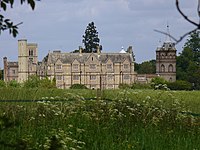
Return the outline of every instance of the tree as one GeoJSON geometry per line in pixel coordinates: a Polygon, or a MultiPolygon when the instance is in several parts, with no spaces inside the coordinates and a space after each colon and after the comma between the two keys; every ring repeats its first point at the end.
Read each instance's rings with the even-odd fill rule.
{"type": "Polygon", "coordinates": [[[183,49],[182,53],[179,54],[181,55],[177,57],[177,78],[178,80],[182,80],[190,82],[194,87],[192,88],[196,89],[200,89],[200,42],[199,31],[194,31],[196,32],[191,33],[188,40],[186,42],[183,49]]]}
{"type": "MultiPolygon", "coordinates": [[[[0,35],[2,31],[9,30],[9,33],[12,34],[13,37],[16,37],[18,33],[18,27],[21,23],[22,25],[22,22],[17,24],[14,24],[10,19],[6,18],[1,14],[0,15],[0,35]]],[[[14,4],[15,1],[13,0],[0,0],[0,11],[6,11],[8,6],[10,6],[12,8],[14,4]]],[[[23,4],[26,2],[28,3],[28,6],[29,4],[34,11],[35,5],[35,0],[20,0],[22,5],[23,4]]]]}
{"type": "Polygon", "coordinates": [[[151,61],[147,61],[140,63],[142,64],[137,64],[136,62],[135,66],[135,69],[138,74],[155,74],[156,72],[156,61],[154,60],[149,60],[151,61]]]}
{"type": "MultiPolygon", "coordinates": [[[[98,33],[96,29],[96,25],[95,27],[94,22],[90,22],[92,23],[89,23],[85,31],[85,35],[83,35],[83,40],[82,42],[84,43],[85,49],[83,49],[83,52],[88,53],[94,52],[95,54],[97,51],[97,47],[101,45],[99,45],[100,39],[98,37],[98,33]]],[[[102,49],[101,47],[100,49],[102,49]]]]}

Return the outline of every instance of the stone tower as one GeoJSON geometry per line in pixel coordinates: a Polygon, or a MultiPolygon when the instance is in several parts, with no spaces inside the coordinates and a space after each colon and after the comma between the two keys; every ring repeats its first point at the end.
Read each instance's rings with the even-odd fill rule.
{"type": "Polygon", "coordinates": [[[27,43],[27,40],[25,39],[20,39],[22,40],[18,40],[18,66],[19,64],[18,73],[18,82],[20,82],[20,83],[27,80],[30,74],[31,75],[36,74],[36,70],[38,61],[38,55],[37,44],[33,43],[27,43]]]}
{"type": "MultiPolygon", "coordinates": [[[[156,72],[158,76],[162,77],[166,80],[170,82],[175,82],[176,80],[176,52],[175,43],[172,42],[169,36],[167,36],[166,41],[161,46],[157,47],[156,54],[156,72]]],[[[168,33],[169,33],[169,29],[168,28],[168,33]]],[[[171,34],[167,34],[169,35],[171,34]]]]}

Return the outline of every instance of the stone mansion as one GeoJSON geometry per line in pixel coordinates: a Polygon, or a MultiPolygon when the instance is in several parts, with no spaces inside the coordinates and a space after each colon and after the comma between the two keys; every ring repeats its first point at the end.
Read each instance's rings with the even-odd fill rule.
{"type": "Polygon", "coordinates": [[[38,60],[38,48],[37,44],[33,43],[27,43],[27,39],[18,40],[18,62],[12,62],[8,61],[7,57],[3,57],[4,69],[4,81],[7,82],[12,80],[16,80],[21,83],[27,80],[30,75],[37,75],[41,78],[47,77],[52,80],[55,78],[56,80],[56,86],[59,88],[68,88],[74,84],[85,84],[88,88],[113,89],[118,88],[119,84],[125,83],[128,84],[139,82],[141,83],[145,83],[149,82],[152,78],[156,76],[160,76],[164,78],[168,81],[172,82],[176,81],[176,53],[175,44],[171,42],[164,42],[162,46],[157,48],[156,53],[156,74],[151,75],[147,74],[137,74],[134,70],[134,64],[133,51],[131,46],[129,46],[126,52],[123,48],[120,52],[112,53],[102,53],[98,48],[97,53],[83,53],[81,46],[79,49],[79,53],[66,53],[59,50],[54,51],[50,52],[46,55],[40,63],[38,60]]]}

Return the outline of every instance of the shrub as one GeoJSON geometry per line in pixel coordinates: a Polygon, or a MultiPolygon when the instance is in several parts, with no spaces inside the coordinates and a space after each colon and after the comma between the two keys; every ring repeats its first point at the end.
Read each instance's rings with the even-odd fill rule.
{"type": "Polygon", "coordinates": [[[52,81],[46,77],[46,78],[40,80],[39,85],[39,87],[44,88],[56,88],[56,84],[55,80],[52,81]]]}
{"type": "Polygon", "coordinates": [[[39,87],[40,79],[39,77],[35,75],[31,75],[30,77],[29,75],[28,81],[27,79],[24,83],[24,87],[29,88],[34,88],[39,87]]]}
{"type": "Polygon", "coordinates": [[[143,84],[139,83],[135,83],[131,85],[131,89],[151,89],[152,88],[150,84],[143,84]]]}
{"type": "Polygon", "coordinates": [[[6,87],[6,83],[2,80],[0,80],[0,89],[2,87],[6,87]]]}
{"type": "Polygon", "coordinates": [[[162,89],[167,90],[167,83],[168,83],[164,78],[160,77],[156,77],[152,79],[151,82],[151,87],[155,89],[161,89],[164,90],[162,89]]]}
{"type": "Polygon", "coordinates": [[[70,89],[87,89],[87,87],[85,85],[81,84],[74,84],[72,85],[71,85],[70,89]]]}
{"type": "Polygon", "coordinates": [[[132,87],[128,84],[124,83],[120,83],[118,87],[120,89],[130,89],[132,87]]]}
{"type": "Polygon", "coordinates": [[[24,82],[24,87],[27,88],[56,88],[56,83],[54,79],[52,80],[54,81],[52,81],[46,77],[46,78],[41,79],[37,76],[34,75],[30,76],[28,80],[24,82]]]}
{"type": "Polygon", "coordinates": [[[177,82],[173,82],[167,83],[168,88],[170,88],[172,90],[192,90],[192,84],[186,81],[180,80],[175,81],[177,82]]]}
{"type": "Polygon", "coordinates": [[[17,88],[21,86],[20,83],[19,83],[15,80],[10,80],[12,81],[8,82],[7,86],[8,84],[8,87],[13,87],[17,88]]]}

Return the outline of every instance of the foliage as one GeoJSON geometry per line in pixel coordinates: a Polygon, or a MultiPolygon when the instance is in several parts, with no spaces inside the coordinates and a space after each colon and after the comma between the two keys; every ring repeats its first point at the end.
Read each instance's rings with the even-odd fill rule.
{"type": "Polygon", "coordinates": [[[167,87],[172,90],[192,90],[192,84],[189,82],[181,80],[177,80],[174,82],[169,82],[167,83],[167,87]]]}
{"type": "Polygon", "coordinates": [[[118,85],[120,86],[117,88],[122,89],[152,89],[151,85],[149,84],[139,84],[141,83],[127,84],[123,83],[122,85],[122,83],[118,85]]]}
{"type": "Polygon", "coordinates": [[[87,89],[87,87],[85,85],[81,84],[74,84],[72,85],[71,85],[70,89],[87,89]]]}
{"type": "Polygon", "coordinates": [[[132,87],[128,84],[124,83],[120,83],[118,87],[120,89],[130,89],[132,87]]]}
{"type": "Polygon", "coordinates": [[[52,82],[51,79],[50,81],[47,77],[40,80],[40,82],[39,87],[44,88],[56,88],[56,82],[53,78],[52,82]]]}
{"type": "Polygon", "coordinates": [[[151,85],[149,84],[144,83],[146,84],[137,83],[135,83],[131,85],[131,89],[152,89],[151,85]]]}
{"type": "MultiPolygon", "coordinates": [[[[16,37],[18,33],[18,26],[23,23],[15,24],[10,20],[11,19],[5,18],[1,13],[0,16],[0,35],[2,31],[9,30],[9,33],[12,34],[13,37],[16,37]]],[[[1,0],[0,3],[0,10],[2,11],[6,11],[8,6],[10,6],[12,8],[14,4],[15,0],[1,0]]],[[[35,0],[20,0],[21,4],[24,4],[25,2],[29,3],[27,4],[31,6],[30,7],[34,10],[35,6],[35,0]]]]}
{"type": "Polygon", "coordinates": [[[140,64],[135,63],[135,71],[139,74],[155,74],[156,72],[156,61],[154,60],[149,60],[151,61],[147,61],[143,62],[140,64]]]}
{"type": "Polygon", "coordinates": [[[55,80],[52,80],[52,81],[47,78],[48,77],[41,79],[37,76],[36,75],[32,75],[30,76],[29,76],[28,80],[24,82],[24,87],[27,88],[56,88],[56,84],[55,80]]]}
{"type": "Polygon", "coordinates": [[[2,80],[0,80],[0,89],[2,87],[6,87],[6,83],[2,80]]]}
{"type": "Polygon", "coordinates": [[[27,88],[34,88],[39,87],[40,79],[39,77],[35,75],[31,75],[30,77],[29,75],[28,81],[27,79],[24,83],[24,87],[27,88]]]}
{"type": "Polygon", "coordinates": [[[4,76],[3,78],[3,70],[0,70],[0,80],[3,80],[4,76]]]}
{"type": "Polygon", "coordinates": [[[160,77],[156,77],[151,80],[151,84],[152,88],[157,89],[168,90],[167,86],[167,82],[164,78],[160,77]]]}
{"type": "Polygon", "coordinates": [[[194,31],[196,32],[191,33],[189,38],[185,44],[183,50],[177,58],[177,80],[182,80],[192,83],[190,84],[194,84],[194,89],[200,89],[200,42],[199,31],[194,31]]]}
{"type": "Polygon", "coordinates": [[[96,53],[97,51],[97,47],[101,45],[99,45],[100,40],[98,36],[98,31],[97,33],[96,26],[95,27],[94,22],[90,22],[92,23],[89,23],[85,31],[85,35],[83,35],[83,42],[85,46],[85,49],[82,51],[85,53],[89,53],[93,52],[96,53]]]}
{"type": "MultiPolygon", "coordinates": [[[[82,92],[67,93],[50,97],[41,97],[42,102],[26,103],[2,103],[0,106],[0,147],[3,149],[18,149],[22,150],[29,149],[33,150],[38,149],[48,150],[53,149],[55,150],[60,149],[107,149],[111,150],[122,149],[182,149],[180,150],[196,149],[200,148],[199,138],[200,130],[200,119],[198,115],[191,112],[186,108],[183,100],[176,97],[177,92],[165,91],[155,91],[151,90],[147,91],[123,90],[109,91],[113,96],[110,101],[106,100],[86,100],[79,94],[83,94],[87,91],[83,90],[82,92]],[[57,96],[63,96],[58,99],[57,96]],[[53,101],[61,99],[58,101],[53,101]]],[[[192,105],[196,100],[194,101],[188,100],[192,105]]],[[[62,92],[66,92],[66,90],[62,90],[62,92]]],[[[94,90],[86,90],[90,92],[94,90]]],[[[183,93],[180,94],[184,97],[183,93]]],[[[51,94],[53,92],[47,92],[51,94]]],[[[192,95],[196,93],[192,92],[192,95]]],[[[68,90],[69,92],[73,90],[68,90]]]]}
{"type": "Polygon", "coordinates": [[[21,87],[21,84],[19,83],[15,80],[12,80],[8,82],[7,85],[9,87],[15,87],[16,88],[21,87]]]}

